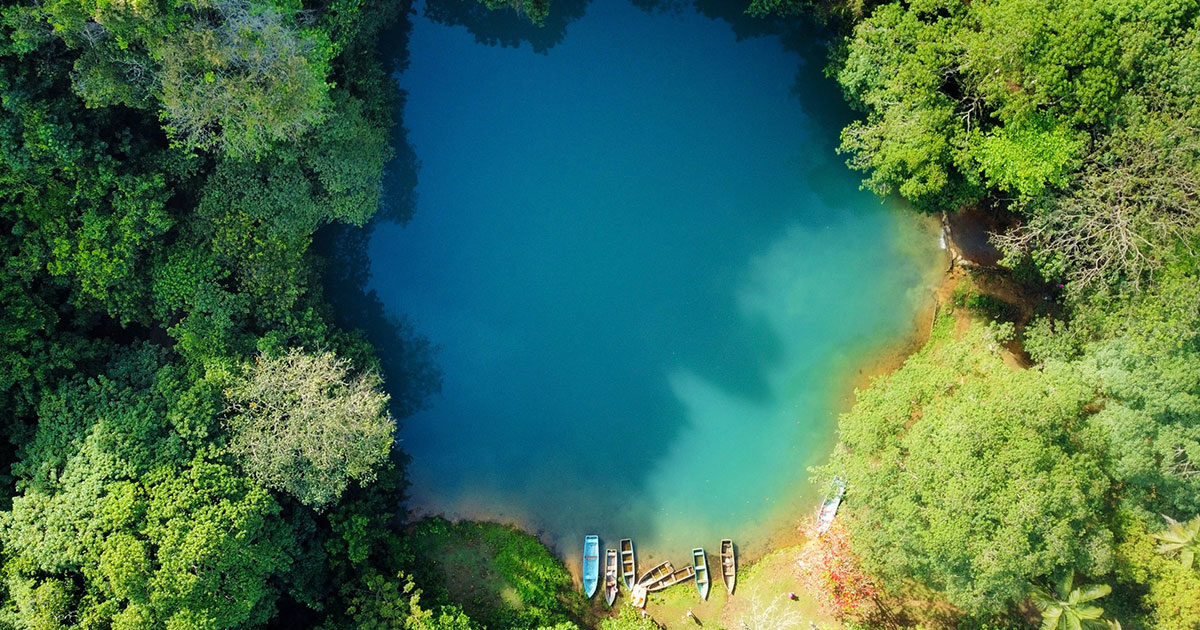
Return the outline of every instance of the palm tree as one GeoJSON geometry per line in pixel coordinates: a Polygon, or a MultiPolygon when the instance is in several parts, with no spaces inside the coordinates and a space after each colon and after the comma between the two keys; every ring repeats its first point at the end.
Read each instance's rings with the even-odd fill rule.
{"type": "Polygon", "coordinates": [[[1200,514],[1183,524],[1168,516],[1162,515],[1168,525],[1166,531],[1150,534],[1155,538],[1163,542],[1158,547],[1158,552],[1166,554],[1180,553],[1180,559],[1184,567],[1190,568],[1193,563],[1195,556],[1200,550],[1200,514]]]}
{"type": "Polygon", "coordinates": [[[1104,596],[1111,592],[1111,587],[1105,584],[1090,584],[1072,588],[1074,581],[1074,572],[1070,572],[1057,584],[1054,592],[1039,586],[1035,586],[1030,596],[1034,605],[1042,614],[1041,630],[1082,630],[1089,629],[1106,630],[1114,627],[1119,628],[1119,624],[1101,619],[1104,611],[1102,607],[1085,605],[1104,596]]]}

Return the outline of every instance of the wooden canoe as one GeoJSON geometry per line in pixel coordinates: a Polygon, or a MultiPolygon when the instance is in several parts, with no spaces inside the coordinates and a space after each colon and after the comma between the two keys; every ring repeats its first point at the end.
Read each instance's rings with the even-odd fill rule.
{"type": "Polygon", "coordinates": [[[710,586],[710,577],[707,564],[706,555],[702,548],[695,548],[692,553],[693,557],[692,563],[695,573],[696,586],[702,600],[707,598],[710,586]]]}
{"type": "Polygon", "coordinates": [[[655,592],[660,591],[684,581],[691,579],[696,575],[695,569],[690,564],[671,573],[652,584],[648,585],[646,590],[650,592],[655,592]]]}
{"type": "Polygon", "coordinates": [[[632,589],[636,584],[636,558],[632,541],[631,539],[621,539],[620,545],[621,575],[626,587],[632,589]]]}
{"type": "Polygon", "coordinates": [[[729,593],[733,594],[736,582],[736,554],[732,539],[723,539],[721,542],[721,564],[723,580],[729,593]]]}
{"type": "Polygon", "coordinates": [[[669,575],[675,570],[669,561],[665,561],[651,569],[641,576],[637,583],[639,585],[646,585],[659,580],[663,577],[669,575]]]}
{"type": "Polygon", "coordinates": [[[598,585],[599,569],[599,540],[597,535],[589,535],[585,537],[582,567],[582,579],[585,596],[590,599],[594,595],[598,585]]]}
{"type": "Polygon", "coordinates": [[[605,592],[605,597],[607,605],[612,606],[618,591],[617,577],[618,569],[618,554],[617,549],[606,549],[605,592]]]}

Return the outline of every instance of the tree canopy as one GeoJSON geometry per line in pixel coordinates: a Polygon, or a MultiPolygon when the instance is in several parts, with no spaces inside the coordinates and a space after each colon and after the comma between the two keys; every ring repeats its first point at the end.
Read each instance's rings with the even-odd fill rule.
{"type": "Polygon", "coordinates": [[[378,390],[382,380],[372,372],[350,376],[349,361],[330,353],[310,354],[294,349],[279,357],[260,357],[227,390],[230,449],[251,477],[265,487],[286,492],[309,506],[321,508],[338,499],[351,481],[363,484],[373,482],[377,468],[386,462],[393,443],[394,422],[387,411],[388,396],[378,390]]]}

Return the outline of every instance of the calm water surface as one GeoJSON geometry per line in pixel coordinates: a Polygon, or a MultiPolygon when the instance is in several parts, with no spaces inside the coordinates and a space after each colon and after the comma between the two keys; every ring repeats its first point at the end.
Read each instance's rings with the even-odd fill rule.
{"type": "Polygon", "coordinates": [[[749,550],[814,507],[805,467],[822,459],[832,444],[836,401],[859,361],[909,333],[918,307],[927,307],[931,266],[938,264],[937,237],[910,215],[863,192],[835,152],[838,131],[850,115],[821,71],[820,43],[769,35],[739,39],[730,23],[693,10],[645,11],[623,1],[591,3],[553,47],[488,45],[463,27],[435,23],[418,10],[409,42],[410,65],[399,80],[409,96],[403,120],[420,163],[415,217],[406,225],[380,223],[369,242],[371,285],[391,312],[407,315],[416,330],[438,344],[444,391],[401,427],[402,446],[411,456],[412,506],[420,512],[514,521],[537,531],[563,554],[575,558],[585,533],[599,533],[608,547],[624,536],[636,538],[643,566],[653,555],[685,562],[693,545],[717,549],[720,537],[733,537],[749,550]]]}

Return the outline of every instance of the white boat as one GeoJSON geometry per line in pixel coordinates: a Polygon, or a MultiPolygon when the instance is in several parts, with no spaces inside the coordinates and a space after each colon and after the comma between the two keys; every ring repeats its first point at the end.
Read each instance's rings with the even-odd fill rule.
{"type": "Polygon", "coordinates": [[[604,583],[606,604],[611,607],[616,597],[618,590],[617,578],[618,570],[618,553],[616,549],[606,549],[606,558],[605,581],[604,583]]]}
{"type": "Polygon", "coordinates": [[[818,535],[823,534],[829,530],[832,525],[846,489],[846,481],[839,476],[835,476],[831,483],[831,488],[820,508],[817,517],[816,532],[818,535]]]}
{"type": "Polygon", "coordinates": [[[639,608],[644,608],[647,600],[647,588],[641,584],[637,584],[631,589],[630,600],[630,605],[639,608]]]}

